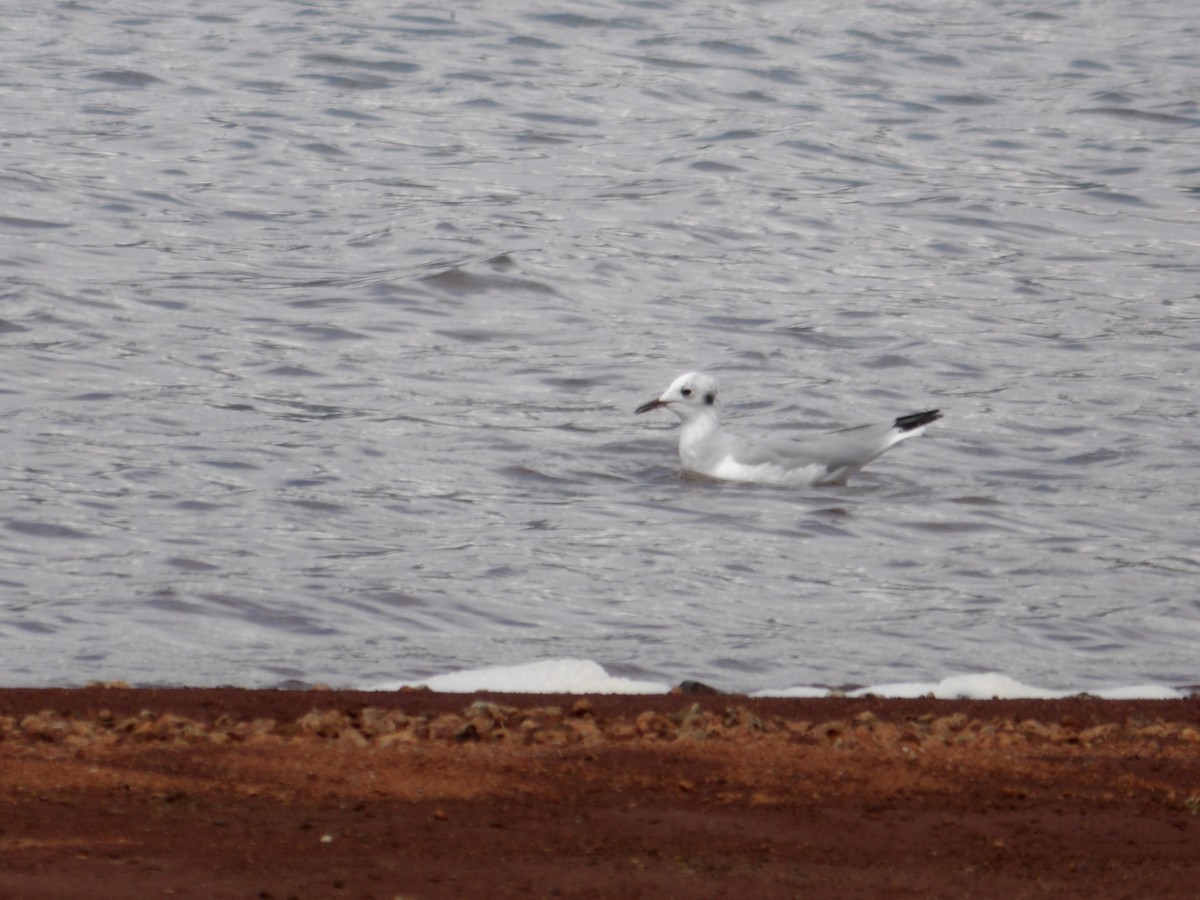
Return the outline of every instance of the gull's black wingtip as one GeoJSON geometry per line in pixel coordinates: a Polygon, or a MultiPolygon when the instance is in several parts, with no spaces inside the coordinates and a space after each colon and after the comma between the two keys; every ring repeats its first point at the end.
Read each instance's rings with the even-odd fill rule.
{"type": "Polygon", "coordinates": [[[942,418],[942,414],[940,410],[931,410],[907,415],[896,418],[894,425],[902,432],[907,432],[927,425],[942,418]]]}

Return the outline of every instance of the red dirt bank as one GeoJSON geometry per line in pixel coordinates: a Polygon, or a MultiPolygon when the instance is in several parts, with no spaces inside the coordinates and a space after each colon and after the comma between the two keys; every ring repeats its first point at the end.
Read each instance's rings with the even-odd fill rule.
{"type": "Polygon", "coordinates": [[[148,690],[91,688],[76,690],[0,690],[0,898],[236,897],[240,898],[687,897],[1196,898],[1200,891],[1200,700],[1130,701],[753,700],[737,696],[595,697],[215,689],[148,690]]]}

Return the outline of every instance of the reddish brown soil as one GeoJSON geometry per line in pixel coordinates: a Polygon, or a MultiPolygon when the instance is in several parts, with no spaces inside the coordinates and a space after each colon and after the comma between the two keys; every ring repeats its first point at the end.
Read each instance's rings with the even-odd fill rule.
{"type": "Polygon", "coordinates": [[[0,897],[5,898],[397,898],[532,896],[619,898],[1192,898],[1200,896],[1200,701],[1119,702],[1078,699],[1054,701],[751,700],[740,696],[588,697],[278,691],[89,689],[0,691],[0,897]]]}

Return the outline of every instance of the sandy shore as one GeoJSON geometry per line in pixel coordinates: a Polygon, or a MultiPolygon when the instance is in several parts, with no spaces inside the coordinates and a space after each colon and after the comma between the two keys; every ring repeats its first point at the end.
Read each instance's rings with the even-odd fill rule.
{"type": "Polygon", "coordinates": [[[1196,898],[1200,887],[1200,701],[1115,701],[755,700],[733,696],[594,697],[216,689],[145,690],[88,688],[75,690],[0,690],[0,896],[7,898],[235,897],[239,898],[680,897],[983,897],[1196,898]]]}

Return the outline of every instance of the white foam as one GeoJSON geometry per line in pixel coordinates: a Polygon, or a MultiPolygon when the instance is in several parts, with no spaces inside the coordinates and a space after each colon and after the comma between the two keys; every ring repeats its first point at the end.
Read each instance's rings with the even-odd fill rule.
{"type": "MultiPolygon", "coordinates": [[[[1026,685],[1008,676],[997,673],[982,673],[947,677],[937,682],[907,682],[883,684],[857,690],[846,694],[851,697],[876,696],[886,698],[915,698],[931,696],[937,699],[1058,699],[1075,696],[1084,693],[1104,699],[1119,700],[1150,700],[1183,699],[1187,694],[1162,685],[1144,685],[1098,689],[1072,690],[1052,690],[1026,685]]],[[[813,693],[819,689],[805,687],[795,687],[779,690],[767,690],[756,692],[755,697],[810,697],[828,695],[827,691],[813,693]]]]}
{"type": "MultiPolygon", "coordinates": [[[[670,689],[669,684],[611,676],[598,662],[579,659],[554,659],[507,666],[490,667],[442,674],[419,681],[396,682],[372,686],[372,690],[391,691],[404,687],[426,687],[434,691],[449,693],[470,693],[478,691],[505,693],[628,694],[666,694],[670,689]]],[[[993,699],[1057,699],[1087,694],[1103,699],[1118,700],[1162,700],[1187,698],[1187,693],[1165,686],[1152,684],[1098,689],[1053,690],[1028,685],[1001,673],[980,673],[951,676],[936,682],[902,682],[881,684],[845,693],[848,697],[919,698],[988,700],[993,699]]],[[[823,687],[794,686],[788,688],[758,690],[749,696],[768,698],[821,698],[837,693],[823,687]]]]}
{"type": "Polygon", "coordinates": [[[853,692],[850,696],[863,696],[869,694],[882,697],[912,698],[930,695],[938,699],[1051,699],[1070,695],[1065,692],[1058,692],[1026,685],[1010,677],[996,673],[983,673],[948,677],[934,684],[908,683],[884,684],[853,692]]]}
{"type": "Polygon", "coordinates": [[[438,692],[465,693],[484,691],[508,693],[627,694],[663,694],[669,691],[669,686],[662,683],[635,680],[611,676],[598,664],[589,660],[560,659],[541,661],[518,665],[486,668],[449,673],[432,677],[420,682],[379,686],[378,690],[395,690],[402,686],[425,687],[438,692]]]}
{"type": "Polygon", "coordinates": [[[828,697],[831,693],[829,689],[815,687],[797,686],[783,689],[765,689],[751,693],[749,696],[767,698],[776,698],[807,699],[828,697]]]}

